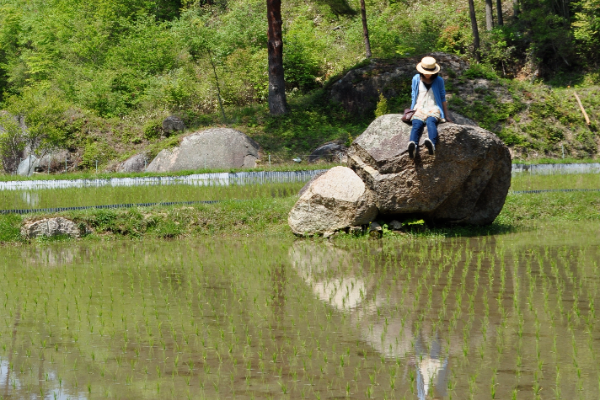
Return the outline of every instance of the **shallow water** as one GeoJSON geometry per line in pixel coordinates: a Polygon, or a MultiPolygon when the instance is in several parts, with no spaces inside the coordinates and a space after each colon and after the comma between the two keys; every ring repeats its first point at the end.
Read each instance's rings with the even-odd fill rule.
{"type": "Polygon", "coordinates": [[[0,398],[92,399],[278,398],[390,398],[423,399],[598,398],[600,341],[595,310],[600,279],[598,238],[599,224],[574,226],[496,237],[412,240],[338,240],[333,243],[307,240],[223,240],[75,242],[41,244],[1,249],[0,274],[0,398]]]}

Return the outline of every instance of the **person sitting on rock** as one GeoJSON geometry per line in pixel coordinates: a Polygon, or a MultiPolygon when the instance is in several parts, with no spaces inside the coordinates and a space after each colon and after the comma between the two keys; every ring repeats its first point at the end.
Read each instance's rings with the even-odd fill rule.
{"type": "Polygon", "coordinates": [[[434,154],[438,138],[437,125],[440,121],[453,122],[447,117],[449,116],[445,94],[445,87],[443,78],[437,75],[441,69],[434,57],[424,57],[416,67],[419,73],[414,76],[412,80],[412,102],[411,109],[416,110],[412,118],[412,127],[408,147],[409,156],[413,158],[418,147],[419,140],[426,125],[428,130],[428,139],[425,139],[424,144],[430,155],[434,154]]]}

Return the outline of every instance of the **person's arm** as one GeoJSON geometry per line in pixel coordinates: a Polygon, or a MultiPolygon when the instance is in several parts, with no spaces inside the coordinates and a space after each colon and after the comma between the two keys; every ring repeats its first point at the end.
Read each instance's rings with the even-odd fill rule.
{"type": "Polygon", "coordinates": [[[447,101],[444,101],[442,104],[446,122],[448,122],[453,123],[454,121],[450,119],[450,115],[448,109],[447,101]]]}
{"type": "Polygon", "coordinates": [[[418,90],[416,90],[416,87],[418,87],[418,84],[415,76],[412,80],[411,91],[411,109],[415,109],[417,97],[415,96],[418,96],[418,90]]]}
{"type": "Polygon", "coordinates": [[[446,122],[448,122],[453,123],[453,122],[450,118],[450,116],[446,99],[446,95],[445,86],[443,78],[439,77],[438,76],[438,80],[441,82],[440,89],[441,100],[446,122]]]}

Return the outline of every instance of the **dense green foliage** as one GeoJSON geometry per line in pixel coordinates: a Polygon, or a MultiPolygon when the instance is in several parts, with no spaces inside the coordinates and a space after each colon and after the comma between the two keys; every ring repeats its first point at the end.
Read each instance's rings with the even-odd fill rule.
{"type": "MultiPolygon", "coordinates": [[[[160,120],[170,113],[180,114],[191,127],[227,122],[255,136],[267,152],[288,156],[305,152],[325,140],[348,138],[359,133],[366,123],[329,104],[318,91],[333,76],[364,60],[361,20],[356,12],[358,4],[341,0],[325,0],[307,3],[294,0],[283,3],[284,33],[284,63],[288,95],[293,112],[283,120],[270,118],[264,108],[267,93],[266,6],[265,1],[103,0],[83,3],[72,0],[0,0],[0,100],[3,108],[26,117],[31,142],[44,146],[67,148],[79,156],[78,167],[89,168],[98,160],[102,165],[149,146],[152,154],[161,149],[160,120]],[[217,87],[227,109],[227,121],[217,117],[217,87]]],[[[592,84],[598,81],[597,67],[600,44],[600,4],[598,0],[520,1],[519,18],[512,18],[512,6],[505,0],[505,25],[483,34],[483,59],[492,76],[543,78],[559,84],[592,84]]],[[[367,5],[373,57],[381,58],[400,57],[438,50],[470,57],[473,51],[466,6],[449,1],[429,3],[370,0],[367,5]]],[[[486,127],[504,121],[518,110],[500,109],[500,118],[485,115],[480,121],[486,127]]],[[[480,26],[484,23],[483,1],[476,2],[480,26]]],[[[515,144],[516,138],[508,130],[503,135],[508,144],[515,144]]],[[[550,133],[549,144],[560,140],[560,133],[550,133]]],[[[561,117],[560,107],[551,106],[551,112],[561,117]]],[[[486,102],[474,108],[486,109],[486,102]]]]}

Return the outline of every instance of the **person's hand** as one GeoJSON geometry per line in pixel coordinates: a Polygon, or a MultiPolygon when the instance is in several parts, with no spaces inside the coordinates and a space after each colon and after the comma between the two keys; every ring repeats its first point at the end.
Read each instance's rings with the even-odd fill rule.
{"type": "Polygon", "coordinates": [[[456,123],[454,121],[449,118],[447,118],[444,120],[448,123],[456,123]]]}

